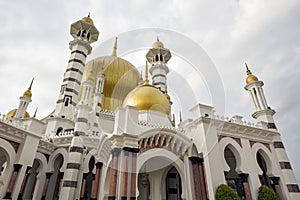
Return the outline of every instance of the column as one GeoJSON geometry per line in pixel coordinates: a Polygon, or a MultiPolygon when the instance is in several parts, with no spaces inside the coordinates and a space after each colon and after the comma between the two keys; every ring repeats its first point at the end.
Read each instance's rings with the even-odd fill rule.
{"type": "Polygon", "coordinates": [[[108,200],[116,200],[116,190],[117,186],[118,170],[118,166],[119,154],[121,150],[120,148],[115,148],[111,151],[112,155],[112,158],[110,172],[110,178],[109,187],[108,200]]]}
{"type": "Polygon", "coordinates": [[[11,177],[8,187],[6,191],[6,195],[5,195],[4,199],[11,199],[11,195],[15,185],[15,182],[17,178],[20,168],[21,170],[22,165],[20,164],[14,164],[14,170],[11,177]]]}
{"type": "Polygon", "coordinates": [[[204,162],[203,158],[199,158],[198,166],[199,170],[200,185],[201,191],[201,196],[203,200],[206,200],[207,198],[206,183],[205,173],[204,169],[203,160],[204,162]]]}
{"type": "Polygon", "coordinates": [[[129,150],[131,150],[125,147],[123,149],[124,156],[123,160],[122,173],[121,192],[121,200],[127,200],[128,182],[128,170],[129,154],[129,150]]]}
{"type": "Polygon", "coordinates": [[[137,154],[139,151],[139,149],[137,148],[132,148],[132,160],[131,164],[132,162],[131,177],[131,183],[130,196],[130,200],[136,200],[136,190],[137,184],[136,180],[137,172],[137,154]]]}
{"type": "Polygon", "coordinates": [[[191,157],[189,158],[192,164],[193,179],[194,187],[195,200],[200,200],[200,189],[201,191],[200,184],[199,176],[198,159],[200,158],[196,157],[191,157]]]}
{"type": "Polygon", "coordinates": [[[46,194],[47,192],[50,179],[53,173],[51,172],[47,172],[46,174],[46,178],[43,190],[42,196],[42,200],[45,200],[46,198],[46,194]]]}
{"type": "Polygon", "coordinates": [[[86,178],[88,174],[89,173],[84,173],[83,175],[81,187],[80,200],[83,200],[84,198],[85,192],[86,182],[86,178]]]}
{"type": "Polygon", "coordinates": [[[22,199],[24,190],[25,188],[28,176],[28,173],[31,168],[32,167],[28,166],[25,173],[22,183],[18,197],[18,199],[22,199]]]}
{"type": "Polygon", "coordinates": [[[244,190],[245,194],[246,200],[250,200],[252,199],[249,185],[248,180],[248,178],[249,174],[243,173],[239,174],[240,178],[241,177],[244,190]]]}
{"type": "Polygon", "coordinates": [[[279,199],[280,200],[284,200],[283,195],[281,188],[279,184],[280,177],[270,177],[270,178],[272,181],[274,185],[275,191],[275,192],[277,195],[279,199]]]}
{"type": "Polygon", "coordinates": [[[91,197],[91,200],[97,200],[98,193],[100,180],[101,174],[101,172],[103,164],[102,162],[98,162],[97,164],[96,162],[96,169],[95,180],[93,182],[91,197]]]}

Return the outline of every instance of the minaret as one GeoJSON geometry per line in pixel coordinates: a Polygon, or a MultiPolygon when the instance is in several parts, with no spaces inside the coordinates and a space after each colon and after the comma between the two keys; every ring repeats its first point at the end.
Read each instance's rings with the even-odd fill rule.
{"type": "Polygon", "coordinates": [[[168,74],[169,70],[167,63],[170,60],[171,56],[170,50],[165,48],[163,43],[159,41],[159,39],[157,36],[157,40],[153,45],[146,55],[146,57],[149,63],[151,63],[150,72],[152,76],[152,84],[164,92],[167,83],[167,79],[166,75],[168,74]]]}
{"type": "Polygon", "coordinates": [[[29,104],[32,100],[31,99],[32,95],[31,90],[34,78],[33,80],[32,78],[32,80],[29,87],[23,94],[24,95],[20,97],[20,100],[19,105],[16,112],[15,118],[24,118],[24,117],[26,113],[27,108],[29,104]]]}
{"type": "Polygon", "coordinates": [[[78,94],[80,86],[84,68],[87,55],[91,53],[92,48],[90,44],[98,40],[99,32],[94,25],[92,20],[89,16],[83,18],[72,24],[70,32],[74,39],[74,40],[69,43],[69,47],[71,51],[70,60],[69,58],[68,64],[64,77],[59,96],[56,106],[54,114],[55,117],[60,117],[69,119],[73,120],[74,118],[75,107],[78,100],[78,94]]]}
{"type": "Polygon", "coordinates": [[[259,81],[257,77],[253,75],[251,71],[249,69],[247,64],[244,65],[246,65],[247,75],[245,90],[249,91],[250,94],[254,103],[256,110],[252,115],[253,118],[257,119],[258,122],[263,122],[267,123],[267,127],[270,129],[276,129],[276,126],[274,122],[273,115],[275,114],[275,110],[271,109],[268,105],[264,95],[263,88],[261,87],[265,84],[261,81],[259,81]]]}

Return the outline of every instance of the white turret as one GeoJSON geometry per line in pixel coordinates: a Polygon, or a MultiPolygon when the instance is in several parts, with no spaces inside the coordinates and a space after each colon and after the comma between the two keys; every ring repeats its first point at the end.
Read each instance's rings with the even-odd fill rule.
{"type": "Polygon", "coordinates": [[[29,87],[20,98],[19,106],[18,106],[15,116],[15,118],[24,118],[24,117],[26,113],[27,108],[29,104],[32,100],[31,99],[32,95],[31,90],[33,82],[34,79],[33,78],[29,87]]]}
{"type": "Polygon", "coordinates": [[[247,74],[247,76],[245,90],[249,91],[250,94],[254,103],[256,110],[252,115],[253,118],[257,119],[258,123],[259,122],[267,123],[266,124],[269,129],[276,129],[276,126],[274,122],[273,115],[275,114],[275,110],[271,109],[268,105],[264,94],[262,86],[265,84],[261,81],[259,81],[257,77],[253,75],[246,64],[247,74]]]}
{"type": "Polygon", "coordinates": [[[152,84],[164,92],[166,89],[167,79],[166,75],[169,73],[169,69],[167,65],[166,65],[169,60],[170,60],[171,56],[170,50],[165,48],[163,43],[159,41],[158,37],[157,40],[153,45],[146,55],[146,57],[149,63],[151,63],[151,66],[149,71],[152,76],[152,84]]]}

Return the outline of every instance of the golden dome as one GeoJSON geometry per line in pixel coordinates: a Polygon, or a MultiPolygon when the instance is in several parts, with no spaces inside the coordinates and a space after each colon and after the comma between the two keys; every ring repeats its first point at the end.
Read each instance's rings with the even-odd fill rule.
{"type": "MultiPolygon", "coordinates": [[[[12,109],[14,110],[9,111],[6,116],[6,118],[12,118],[16,115],[17,109],[12,109]]],[[[28,112],[26,112],[23,117],[26,118],[30,118],[30,116],[28,112]]]]}
{"type": "Polygon", "coordinates": [[[247,64],[245,63],[247,71],[247,77],[246,82],[247,84],[258,81],[258,78],[254,75],[252,73],[249,69],[247,64]]]}
{"type": "Polygon", "coordinates": [[[93,21],[90,17],[90,15],[89,13],[87,17],[83,17],[82,20],[83,21],[88,23],[92,25],[94,25],[93,21]]]}
{"type": "Polygon", "coordinates": [[[169,102],[166,97],[164,93],[163,93],[158,89],[154,86],[144,82],[145,83],[138,86],[128,94],[123,103],[123,107],[127,106],[127,105],[136,107],[140,109],[140,111],[156,111],[164,114],[168,114],[170,113],[169,102]]]}
{"type": "MultiPolygon", "coordinates": [[[[97,75],[103,73],[105,77],[103,92],[104,96],[102,105],[102,109],[107,110],[114,110],[118,107],[121,107],[124,100],[128,93],[135,88],[138,84],[140,75],[136,68],[129,62],[121,58],[114,56],[102,56],[104,57],[99,57],[92,60],[86,64],[82,79],[82,82],[93,77],[95,79],[97,75]],[[92,70],[92,74],[90,73],[92,70]]],[[[82,85],[79,92],[78,101],[80,100],[81,95],[82,85]]]]}
{"type": "Polygon", "coordinates": [[[164,48],[164,44],[161,42],[160,42],[158,37],[157,36],[157,41],[154,43],[153,43],[152,47],[155,48],[164,48]]]}

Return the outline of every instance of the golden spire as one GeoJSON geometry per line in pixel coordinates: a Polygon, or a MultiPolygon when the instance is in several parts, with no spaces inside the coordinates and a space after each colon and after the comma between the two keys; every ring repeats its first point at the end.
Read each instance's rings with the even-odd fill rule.
{"type": "Polygon", "coordinates": [[[89,12],[87,17],[83,17],[82,20],[83,21],[85,22],[93,25],[94,23],[92,19],[90,17],[90,12],[89,12]]]}
{"type": "Polygon", "coordinates": [[[140,77],[139,84],[140,86],[143,82],[143,78],[142,69],[140,72],[140,77]]]}
{"type": "Polygon", "coordinates": [[[36,114],[37,114],[38,107],[37,107],[34,113],[33,118],[36,118],[36,114]]]}
{"type": "Polygon", "coordinates": [[[117,56],[117,43],[118,37],[115,37],[115,39],[113,49],[112,56],[118,57],[117,56]]]}
{"type": "Polygon", "coordinates": [[[148,76],[148,62],[146,59],[146,65],[145,69],[146,67],[145,72],[145,83],[149,83],[148,76]]]}
{"type": "Polygon", "coordinates": [[[182,122],[182,112],[180,110],[180,122],[182,122]]]}
{"type": "Polygon", "coordinates": [[[248,84],[259,80],[258,79],[257,77],[253,75],[248,66],[247,63],[245,63],[247,75],[246,83],[248,84]]]}
{"type": "Polygon", "coordinates": [[[28,89],[23,93],[23,97],[31,98],[32,96],[31,89],[33,84],[34,78],[33,78],[28,89]]]}

